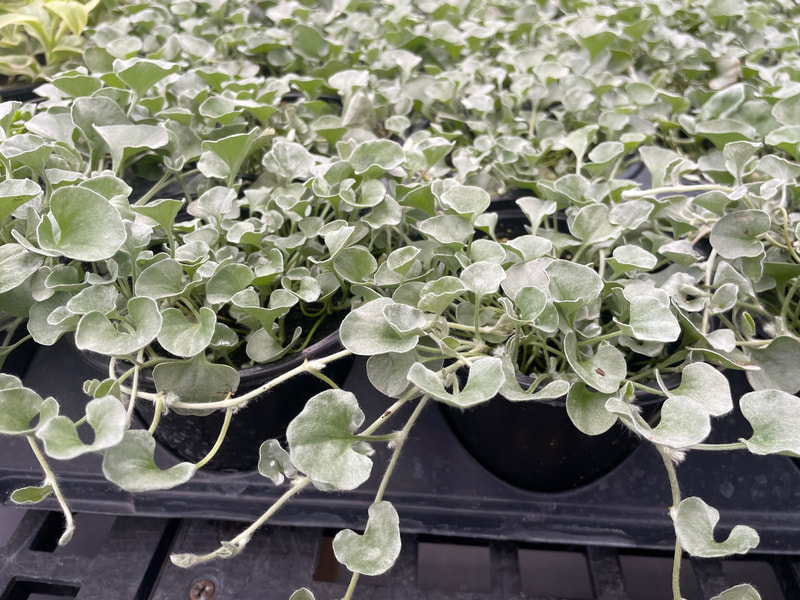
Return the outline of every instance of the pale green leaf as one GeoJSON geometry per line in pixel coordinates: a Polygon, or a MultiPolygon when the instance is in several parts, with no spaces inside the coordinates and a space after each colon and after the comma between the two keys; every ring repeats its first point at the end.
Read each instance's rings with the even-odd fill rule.
{"type": "Polygon", "coordinates": [[[368,511],[368,520],[363,536],[348,529],[341,531],[334,537],[332,545],[336,559],[352,572],[372,576],[379,575],[389,570],[398,558],[401,548],[401,541],[399,527],[399,517],[392,504],[385,500],[371,505],[368,511]]]}
{"type": "Polygon", "coordinates": [[[682,500],[678,507],[671,507],[670,514],[674,523],[677,537],[683,547],[690,555],[706,558],[713,558],[746,553],[757,546],[760,540],[756,531],[750,527],[741,525],[734,526],[726,540],[720,543],[714,540],[714,530],[719,520],[719,512],[707,504],[699,497],[690,497],[682,500]]]}
{"type": "Polygon", "coordinates": [[[121,442],[105,451],[102,466],[103,474],[107,480],[130,492],[144,492],[171,489],[188,481],[195,473],[196,467],[193,463],[182,462],[162,471],[155,463],[154,456],[156,445],[155,439],[145,430],[130,430],[125,432],[121,442]]]}

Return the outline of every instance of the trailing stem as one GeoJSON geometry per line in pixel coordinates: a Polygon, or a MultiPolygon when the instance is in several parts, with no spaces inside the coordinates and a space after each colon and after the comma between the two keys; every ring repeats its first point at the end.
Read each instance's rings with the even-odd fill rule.
{"type": "MultiPolygon", "coordinates": [[[[669,453],[659,445],[655,445],[664,463],[668,476],[672,497],[672,510],[676,510],[681,501],[681,496],[675,468],[669,453]]],[[[676,532],[674,556],[673,557],[672,584],[673,600],[682,600],[682,596],[680,590],[680,573],[682,554],[682,548],[676,532]]]]}
{"type": "MultiPolygon", "coordinates": [[[[373,504],[380,502],[383,498],[392,474],[397,464],[402,449],[412,428],[426,405],[429,397],[426,395],[421,398],[402,430],[395,434],[394,448],[393,452],[373,501],[373,504]]],[[[355,591],[360,574],[355,571],[351,577],[350,583],[342,600],[351,600],[355,591]]]]}
{"type": "Polygon", "coordinates": [[[45,477],[43,485],[50,486],[65,518],[65,529],[58,541],[58,545],[62,546],[67,544],[72,538],[75,528],[73,516],[65,499],[56,478],[47,461],[37,444],[33,436],[30,435],[26,437],[33,453],[42,470],[45,477]]]}

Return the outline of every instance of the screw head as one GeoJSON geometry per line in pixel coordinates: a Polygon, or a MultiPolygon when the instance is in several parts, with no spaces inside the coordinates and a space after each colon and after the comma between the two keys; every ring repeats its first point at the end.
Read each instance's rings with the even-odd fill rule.
{"type": "Polygon", "coordinates": [[[193,583],[189,590],[189,600],[210,600],[214,595],[216,590],[215,585],[211,580],[202,579],[193,583]]]}

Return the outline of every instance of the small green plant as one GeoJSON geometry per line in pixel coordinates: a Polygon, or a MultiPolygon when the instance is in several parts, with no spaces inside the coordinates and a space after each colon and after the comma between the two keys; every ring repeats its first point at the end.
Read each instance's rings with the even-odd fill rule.
{"type": "Polygon", "coordinates": [[[76,0],[17,0],[4,3],[0,11],[0,73],[12,80],[37,80],[54,73],[67,61],[78,59],[82,53],[83,35],[93,10],[100,4],[100,0],[90,0],[83,2],[76,0]]]}

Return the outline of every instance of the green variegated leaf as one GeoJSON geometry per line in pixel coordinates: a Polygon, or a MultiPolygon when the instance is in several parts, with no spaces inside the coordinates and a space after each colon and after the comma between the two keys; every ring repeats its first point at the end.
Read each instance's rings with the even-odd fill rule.
{"type": "Polygon", "coordinates": [[[682,546],[690,555],[707,558],[721,557],[736,554],[743,554],[756,547],[759,543],[759,537],[756,531],[748,526],[738,525],[734,526],[726,540],[720,543],[714,540],[714,530],[719,520],[719,512],[707,504],[699,497],[690,497],[682,500],[678,507],[672,507],[669,511],[674,523],[676,534],[682,546]]]}
{"type": "Polygon", "coordinates": [[[318,488],[328,490],[349,490],[357,488],[369,478],[373,461],[368,457],[372,452],[368,445],[358,441],[354,434],[364,421],[364,415],[358,405],[357,399],[352,393],[341,390],[326,390],[309,399],[303,410],[289,425],[286,432],[292,462],[298,470],[306,474],[318,488]]]}
{"type": "Polygon", "coordinates": [[[399,527],[399,517],[392,504],[385,500],[371,505],[368,511],[369,516],[364,533],[360,535],[348,529],[339,532],[333,539],[333,550],[337,560],[344,565],[352,572],[372,576],[379,575],[389,570],[398,558],[401,548],[401,541],[399,527]]]}

